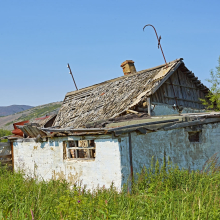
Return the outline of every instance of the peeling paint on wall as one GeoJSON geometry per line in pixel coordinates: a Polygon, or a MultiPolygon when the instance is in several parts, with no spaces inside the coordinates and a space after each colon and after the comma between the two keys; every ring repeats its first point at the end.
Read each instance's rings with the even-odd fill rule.
{"type": "Polygon", "coordinates": [[[113,140],[109,137],[108,139],[101,139],[95,140],[96,146],[96,156],[95,160],[75,160],[71,159],[63,160],[63,144],[64,138],[54,138],[52,143],[50,139],[48,142],[41,143],[31,142],[14,142],[14,152],[15,170],[23,169],[27,175],[41,179],[47,180],[51,179],[60,180],[65,179],[73,184],[78,183],[76,184],[86,185],[87,189],[92,189],[98,186],[110,187],[113,181],[116,188],[121,189],[121,171],[120,156],[119,145],[117,140],[113,140]]]}
{"type": "MultiPolygon", "coordinates": [[[[14,161],[16,170],[21,169],[25,170],[26,174],[30,176],[45,180],[54,179],[65,179],[73,184],[80,184],[88,189],[92,189],[96,187],[105,185],[106,188],[110,187],[113,181],[116,188],[120,190],[124,184],[128,183],[130,176],[130,168],[129,147],[128,134],[124,134],[114,139],[110,136],[103,138],[101,135],[96,137],[95,141],[96,147],[96,158],[92,160],[85,160],[63,159],[63,141],[72,140],[79,140],[83,137],[79,137],[53,138],[54,145],[51,144],[51,140],[43,143],[29,142],[14,142],[14,161]]],[[[154,156],[154,163],[157,159],[161,163],[163,163],[164,157],[172,162],[182,168],[188,168],[196,170],[201,169],[206,161],[216,153],[220,156],[220,123],[215,123],[164,131],[162,130],[145,134],[141,134],[134,132],[131,133],[132,150],[133,160],[133,167],[134,175],[141,172],[142,168],[151,166],[151,160],[154,156]],[[189,137],[190,132],[199,132],[199,139],[194,142],[189,137]]],[[[90,138],[84,137],[88,140],[90,138]]]]}
{"type": "MultiPolygon", "coordinates": [[[[152,157],[154,157],[154,161],[158,160],[162,164],[165,156],[167,161],[169,156],[171,162],[178,165],[180,169],[183,168],[195,170],[201,170],[206,161],[212,157],[216,152],[220,157],[220,123],[216,123],[214,124],[206,124],[202,126],[200,141],[191,143],[188,136],[188,129],[184,128],[172,130],[164,131],[160,131],[149,133],[145,135],[141,135],[134,132],[132,134],[132,144],[133,164],[134,174],[140,172],[144,166],[149,168],[151,164],[152,157]]],[[[119,147],[123,148],[121,157],[123,181],[126,182],[130,175],[129,161],[128,144],[128,137],[123,137],[119,147]]]]}

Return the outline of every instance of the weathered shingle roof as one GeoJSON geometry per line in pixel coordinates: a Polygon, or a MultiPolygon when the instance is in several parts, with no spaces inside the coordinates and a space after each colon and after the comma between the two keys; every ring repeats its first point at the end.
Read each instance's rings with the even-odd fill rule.
{"type": "Polygon", "coordinates": [[[63,104],[58,114],[54,123],[54,126],[61,127],[61,128],[68,127],[72,127],[77,128],[82,127],[86,123],[115,117],[119,115],[137,104],[142,101],[148,96],[154,93],[173,72],[183,63],[181,58],[179,59],[168,63],[168,68],[164,65],[158,66],[153,68],[140,71],[136,73],[127,75],[107,81],[85,88],[81,89],[77,91],[67,93],[64,100],[63,104]]]}

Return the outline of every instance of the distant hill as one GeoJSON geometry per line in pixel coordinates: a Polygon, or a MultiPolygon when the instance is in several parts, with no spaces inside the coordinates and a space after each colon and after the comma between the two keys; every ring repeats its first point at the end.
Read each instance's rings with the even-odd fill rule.
{"type": "Polygon", "coordinates": [[[5,116],[17,113],[18,112],[24,111],[28,109],[33,108],[33,106],[23,105],[12,105],[10,106],[0,106],[0,116],[5,116]]]}
{"type": "Polygon", "coordinates": [[[30,120],[30,121],[36,118],[42,117],[42,116],[54,114],[58,113],[59,110],[62,104],[62,102],[53,102],[55,103],[51,103],[34,107],[30,108],[26,110],[9,115],[2,117],[0,117],[0,129],[2,128],[8,130],[13,130],[13,123],[21,121],[30,120]]]}

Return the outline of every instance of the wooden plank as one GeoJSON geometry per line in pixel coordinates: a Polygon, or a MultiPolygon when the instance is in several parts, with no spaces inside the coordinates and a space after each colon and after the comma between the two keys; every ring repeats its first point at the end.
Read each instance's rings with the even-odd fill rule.
{"type": "Polygon", "coordinates": [[[185,106],[185,104],[183,100],[184,98],[182,91],[182,88],[180,87],[180,83],[178,75],[178,70],[175,70],[177,71],[173,74],[173,78],[172,82],[177,85],[175,86],[174,87],[174,88],[176,92],[176,97],[179,98],[180,98],[178,102],[179,106],[182,105],[180,106],[185,106]]]}
{"type": "Polygon", "coordinates": [[[71,149],[78,150],[82,150],[93,149],[97,149],[94,147],[69,147],[66,149],[70,150],[71,149]]]}
{"type": "MultiPolygon", "coordinates": [[[[188,85],[194,88],[194,89],[190,89],[188,93],[187,99],[191,99],[195,101],[199,101],[199,97],[198,94],[199,90],[195,89],[196,87],[194,82],[186,75],[185,74],[186,79],[185,81],[187,84],[188,85]]],[[[196,103],[192,103],[192,107],[195,108],[199,108],[199,104],[195,102],[196,103]]]]}
{"type": "Polygon", "coordinates": [[[159,99],[157,91],[154,93],[154,95],[156,102],[160,102],[159,99]]]}
{"type": "MultiPolygon", "coordinates": [[[[183,85],[181,83],[181,85],[173,83],[174,86],[177,86],[191,89],[199,90],[201,89],[197,88],[189,86],[183,85]]],[[[167,82],[164,83],[167,84],[171,85],[171,83],[167,82]]]]}
{"type": "Polygon", "coordinates": [[[189,122],[184,122],[178,123],[169,127],[165,127],[164,130],[168,130],[181,128],[190,126],[199,125],[205,124],[212,123],[220,122],[220,118],[211,118],[209,119],[201,120],[197,120],[189,122]]]}
{"type": "Polygon", "coordinates": [[[39,133],[39,129],[37,127],[32,126],[32,131],[35,135],[36,138],[39,134],[40,136],[42,135],[39,133]]]}
{"type": "Polygon", "coordinates": [[[160,103],[164,103],[164,98],[161,86],[157,91],[158,96],[159,100],[160,103]]]}
{"type": "Polygon", "coordinates": [[[171,84],[171,88],[173,93],[173,95],[175,102],[176,106],[180,105],[179,104],[177,100],[179,100],[176,98],[178,98],[174,87],[172,83],[172,81],[171,76],[169,79],[171,84]]]}
{"type": "Polygon", "coordinates": [[[63,160],[67,159],[67,151],[66,148],[67,150],[67,145],[66,141],[63,141],[63,160]]]}
{"type": "Polygon", "coordinates": [[[11,147],[12,161],[12,171],[14,171],[14,149],[13,142],[10,142],[11,147]]]}
{"type": "MultiPolygon", "coordinates": [[[[187,86],[187,87],[184,87],[183,90],[185,94],[185,99],[195,101],[197,101],[197,99],[198,98],[194,97],[194,93],[196,92],[195,86],[189,79],[186,74],[181,74],[183,79],[182,81],[185,86],[187,86]],[[191,88],[186,88],[189,87],[191,88]]],[[[186,104],[187,107],[196,108],[196,103],[192,102],[187,102],[187,106],[186,104]]]]}
{"type": "Polygon", "coordinates": [[[144,123],[130,125],[124,126],[113,128],[108,129],[108,131],[115,131],[123,129],[125,129],[129,128],[142,126],[154,124],[160,124],[164,123],[171,122],[179,121],[179,119],[169,119],[171,120],[156,121],[144,123]]]}
{"type": "Polygon", "coordinates": [[[82,160],[95,160],[95,158],[68,158],[68,160],[77,160],[75,161],[82,160]]]}
{"type": "Polygon", "coordinates": [[[169,97],[170,96],[174,96],[173,93],[171,89],[171,83],[170,85],[166,84],[167,91],[165,96],[164,94],[164,99],[165,97],[167,101],[167,104],[173,105],[174,104],[172,100],[166,98],[168,96],[169,97]]]}
{"type": "Polygon", "coordinates": [[[132,110],[128,109],[130,110],[127,110],[128,113],[139,114],[139,112],[132,110]]]}
{"type": "MultiPolygon", "coordinates": [[[[182,98],[185,99],[186,97],[186,92],[184,88],[182,86],[182,82],[184,81],[182,75],[181,71],[179,70],[177,70],[177,76],[179,83],[180,89],[182,94],[182,98]]],[[[188,104],[188,102],[184,101],[183,102],[183,106],[187,106],[188,104]]]]}
{"type": "Polygon", "coordinates": [[[131,137],[131,133],[128,133],[129,143],[129,154],[130,168],[131,182],[131,186],[133,186],[133,177],[134,179],[133,171],[133,167],[132,152],[132,144],[131,137]]]}
{"type": "Polygon", "coordinates": [[[151,102],[150,97],[147,97],[148,107],[148,115],[151,116],[151,102]]]}
{"type": "Polygon", "coordinates": [[[13,167],[12,160],[4,161],[0,160],[0,164],[3,165],[10,164],[11,166],[11,163],[13,167]]]}
{"type": "Polygon", "coordinates": [[[0,142],[0,147],[9,147],[10,146],[10,142],[0,142]]]}
{"type": "Polygon", "coordinates": [[[153,89],[151,92],[151,94],[155,93],[167,79],[176,71],[183,62],[180,60],[175,66],[173,69],[174,70],[172,70],[160,81],[159,85],[158,85],[154,88],[153,89]]]}
{"type": "Polygon", "coordinates": [[[76,129],[70,128],[61,129],[45,128],[40,128],[44,131],[51,132],[69,132],[67,131],[74,132],[94,132],[103,131],[104,133],[105,129],[101,128],[80,128],[76,129]]]}
{"type": "Polygon", "coordinates": [[[10,155],[0,155],[0,158],[12,158],[12,154],[8,154],[10,155]]]}
{"type": "MultiPolygon", "coordinates": [[[[201,101],[197,101],[185,99],[177,98],[177,100],[181,100],[189,102],[202,103],[201,101]]],[[[173,97],[165,96],[166,98],[171,99],[176,99],[173,97]]]]}
{"type": "Polygon", "coordinates": [[[24,126],[24,128],[27,132],[29,137],[30,135],[33,139],[35,136],[28,126],[24,126]]]}
{"type": "MultiPolygon", "coordinates": [[[[167,86],[168,85],[164,84],[160,87],[163,89],[163,95],[165,103],[166,104],[168,104],[168,99],[164,97],[168,95],[167,90],[167,86]]],[[[152,101],[153,103],[153,100],[152,101]]]]}

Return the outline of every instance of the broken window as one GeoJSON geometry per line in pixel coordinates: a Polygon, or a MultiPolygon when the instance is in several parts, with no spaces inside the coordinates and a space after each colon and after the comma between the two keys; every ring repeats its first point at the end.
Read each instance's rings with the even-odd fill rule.
{"type": "Polygon", "coordinates": [[[63,158],[66,159],[94,159],[95,157],[96,151],[95,144],[94,140],[80,140],[78,141],[72,141],[64,142],[63,145],[63,154],[64,154],[63,158]]]}
{"type": "Polygon", "coordinates": [[[201,132],[199,131],[195,131],[197,132],[188,132],[189,141],[192,142],[200,142],[200,140],[201,132]]]}

